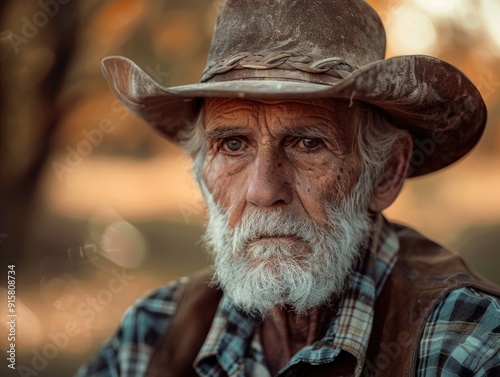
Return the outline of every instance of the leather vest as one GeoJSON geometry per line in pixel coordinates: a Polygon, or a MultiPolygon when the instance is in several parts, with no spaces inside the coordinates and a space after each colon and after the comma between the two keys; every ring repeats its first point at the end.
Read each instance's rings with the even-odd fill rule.
{"type": "MultiPolygon", "coordinates": [[[[481,291],[500,297],[500,288],[475,275],[465,264],[461,258],[422,236],[410,228],[394,225],[399,238],[400,247],[396,264],[375,304],[373,325],[362,375],[368,377],[391,377],[414,376],[417,362],[421,336],[428,317],[436,305],[451,291],[461,287],[472,287],[481,291]]],[[[192,365],[207,335],[222,295],[220,290],[209,287],[210,271],[195,274],[184,287],[177,311],[165,333],[158,343],[152,357],[146,377],[176,377],[197,376],[192,365]]],[[[292,371],[290,375],[297,376],[346,376],[338,367],[338,363],[317,366],[300,366],[292,371]]]]}

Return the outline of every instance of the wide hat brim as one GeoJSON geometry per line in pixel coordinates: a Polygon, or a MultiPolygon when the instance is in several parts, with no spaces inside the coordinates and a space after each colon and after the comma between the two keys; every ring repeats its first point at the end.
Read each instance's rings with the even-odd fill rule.
{"type": "Polygon", "coordinates": [[[106,57],[102,62],[103,72],[110,86],[121,101],[138,116],[175,143],[179,142],[179,132],[197,119],[200,109],[200,99],[212,97],[259,99],[294,99],[335,98],[344,100],[365,102],[380,108],[395,126],[406,129],[411,133],[414,141],[414,151],[408,176],[417,176],[433,172],[449,165],[461,158],[473,148],[481,137],[486,123],[487,113],[483,99],[474,84],[457,68],[439,59],[423,55],[407,55],[373,62],[362,67],[332,85],[327,85],[296,81],[282,81],[258,76],[241,80],[209,82],[166,88],[161,86],[129,59],[117,56],[106,57]]]}

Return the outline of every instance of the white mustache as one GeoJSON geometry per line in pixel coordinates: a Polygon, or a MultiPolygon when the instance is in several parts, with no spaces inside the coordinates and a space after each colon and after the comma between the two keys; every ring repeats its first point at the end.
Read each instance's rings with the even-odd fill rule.
{"type": "Polygon", "coordinates": [[[298,216],[293,213],[290,209],[281,209],[270,212],[260,210],[256,210],[243,216],[242,221],[236,226],[232,232],[232,237],[233,241],[232,246],[234,251],[246,246],[251,243],[264,238],[270,238],[287,237],[296,239],[308,243],[319,241],[313,236],[317,234],[318,226],[312,219],[298,216]]]}

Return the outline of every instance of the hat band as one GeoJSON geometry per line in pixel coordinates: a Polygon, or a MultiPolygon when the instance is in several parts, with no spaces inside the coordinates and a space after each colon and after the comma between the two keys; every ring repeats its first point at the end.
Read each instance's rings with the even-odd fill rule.
{"type": "Polygon", "coordinates": [[[343,79],[351,75],[358,67],[346,62],[338,57],[321,58],[316,60],[309,56],[294,52],[274,52],[266,55],[260,54],[240,53],[208,66],[203,73],[200,82],[215,81],[226,81],[221,78],[213,80],[214,76],[221,75],[227,80],[228,76],[234,76],[252,78],[278,78],[304,81],[311,82],[330,83],[331,79],[311,79],[314,75],[327,76],[337,79],[343,79]],[[240,74],[227,74],[235,70],[250,70],[254,73],[240,74]],[[287,72],[284,76],[276,73],[270,74],[265,70],[286,70],[287,72]],[[295,70],[296,74],[291,73],[295,70]],[[259,73],[256,71],[264,71],[259,73]]]}

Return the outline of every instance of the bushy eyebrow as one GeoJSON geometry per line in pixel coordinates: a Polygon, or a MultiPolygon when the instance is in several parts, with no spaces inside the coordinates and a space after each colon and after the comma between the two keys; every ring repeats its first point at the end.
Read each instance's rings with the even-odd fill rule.
{"type": "Polygon", "coordinates": [[[294,126],[292,127],[286,127],[282,130],[280,130],[280,134],[294,137],[299,138],[311,138],[330,139],[334,139],[338,136],[334,129],[326,129],[322,127],[312,126],[294,126]]]}
{"type": "MultiPolygon", "coordinates": [[[[298,138],[311,138],[332,139],[336,138],[336,132],[332,129],[327,130],[321,127],[311,126],[291,126],[289,127],[285,127],[279,131],[279,134],[285,136],[290,136],[298,138]]],[[[223,139],[233,137],[250,135],[253,131],[247,127],[229,126],[219,126],[210,130],[205,130],[204,135],[205,139],[223,139]]]]}
{"type": "Polygon", "coordinates": [[[218,139],[222,139],[241,136],[245,136],[250,134],[253,132],[248,127],[228,126],[219,126],[215,128],[210,130],[205,130],[204,134],[204,138],[213,140],[218,139]]]}

